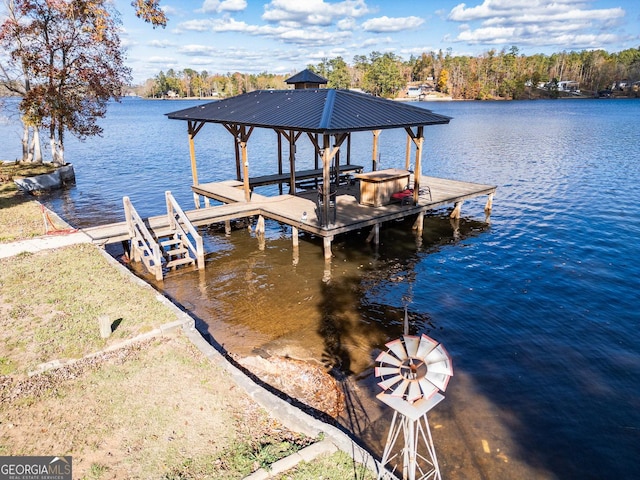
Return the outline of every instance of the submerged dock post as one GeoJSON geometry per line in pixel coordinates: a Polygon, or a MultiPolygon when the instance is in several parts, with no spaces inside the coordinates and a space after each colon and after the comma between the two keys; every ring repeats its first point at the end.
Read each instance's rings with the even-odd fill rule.
{"type": "Polygon", "coordinates": [[[494,193],[490,193],[488,196],[488,198],[484,209],[486,213],[490,213],[492,209],[492,205],[494,193]]]}
{"type": "Polygon", "coordinates": [[[334,237],[323,237],[324,252],[324,256],[325,260],[328,260],[332,258],[331,246],[333,238],[334,237]]]}
{"type": "Polygon", "coordinates": [[[462,201],[455,202],[453,211],[451,212],[450,217],[451,218],[460,218],[462,203],[463,205],[463,201],[461,200],[462,201]]]}
{"type": "Polygon", "coordinates": [[[265,221],[263,216],[259,214],[256,224],[255,230],[257,234],[264,234],[265,232],[265,221]]]}
{"type": "Polygon", "coordinates": [[[413,230],[416,230],[417,235],[422,235],[423,230],[424,218],[424,213],[422,210],[418,215],[415,222],[414,221],[413,230]]]}
{"type": "Polygon", "coordinates": [[[375,245],[379,245],[379,232],[380,224],[376,223],[373,227],[369,235],[366,240],[367,243],[371,243],[372,239],[375,245]]]}

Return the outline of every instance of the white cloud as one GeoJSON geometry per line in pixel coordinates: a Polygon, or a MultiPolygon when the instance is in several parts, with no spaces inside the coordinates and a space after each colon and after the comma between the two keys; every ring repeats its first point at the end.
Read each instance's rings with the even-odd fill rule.
{"type": "Polygon", "coordinates": [[[164,5],[163,5],[159,8],[168,16],[174,16],[179,14],[179,11],[175,8],[170,6],[164,5]]]}
{"type": "Polygon", "coordinates": [[[463,3],[455,6],[446,17],[451,21],[462,22],[459,33],[453,41],[476,45],[480,44],[497,45],[505,44],[520,45],[559,46],[563,48],[596,48],[620,40],[616,34],[610,31],[625,14],[624,8],[588,9],[589,0],[484,0],[482,4],[469,8],[463,3]]]}
{"type": "Polygon", "coordinates": [[[329,26],[342,19],[350,17],[357,18],[369,13],[369,9],[364,0],[346,0],[334,3],[329,3],[322,0],[273,0],[265,6],[265,11],[262,16],[263,20],[272,23],[285,23],[289,25],[295,24],[299,26],[308,25],[312,25],[329,26]]]}
{"type": "Polygon", "coordinates": [[[336,25],[339,30],[349,31],[353,31],[356,26],[356,22],[354,18],[346,18],[338,21],[336,25]]]}
{"type": "Polygon", "coordinates": [[[201,10],[204,13],[236,12],[245,10],[247,6],[246,0],[204,0],[201,10]]]}
{"type": "Polygon", "coordinates": [[[181,33],[184,31],[189,31],[202,32],[211,31],[214,25],[214,20],[210,19],[200,19],[196,20],[191,20],[183,22],[178,25],[174,31],[174,33],[181,33]]]}
{"type": "Polygon", "coordinates": [[[175,43],[172,42],[168,40],[160,40],[154,39],[147,43],[148,46],[159,48],[171,48],[175,47],[175,43]]]}
{"type": "Polygon", "coordinates": [[[424,23],[424,20],[416,16],[402,17],[396,17],[392,18],[385,16],[373,18],[363,22],[362,26],[365,31],[377,33],[388,32],[394,32],[406,30],[412,30],[417,28],[424,23]]]}

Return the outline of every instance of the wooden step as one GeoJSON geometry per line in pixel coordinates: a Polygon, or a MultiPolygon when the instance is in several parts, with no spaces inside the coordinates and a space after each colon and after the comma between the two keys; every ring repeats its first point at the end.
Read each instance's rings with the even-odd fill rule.
{"type": "Polygon", "coordinates": [[[168,246],[182,244],[182,240],[178,238],[173,238],[171,239],[165,240],[160,242],[160,244],[163,248],[168,246]]]}
{"type": "Polygon", "coordinates": [[[190,264],[195,264],[195,259],[188,257],[187,258],[183,258],[172,260],[166,263],[165,267],[168,268],[174,268],[178,266],[190,264]]]}
{"type": "Polygon", "coordinates": [[[170,256],[168,257],[184,254],[188,254],[189,250],[185,247],[181,247],[181,248],[172,249],[168,250],[165,251],[165,256],[170,256]]]}

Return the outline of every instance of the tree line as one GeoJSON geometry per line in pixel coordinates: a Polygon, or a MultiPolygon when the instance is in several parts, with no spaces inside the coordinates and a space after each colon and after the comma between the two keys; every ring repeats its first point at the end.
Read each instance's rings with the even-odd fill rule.
{"type": "MultiPolygon", "coordinates": [[[[558,83],[563,80],[576,81],[583,93],[591,95],[603,90],[619,88],[627,94],[638,96],[638,82],[640,78],[640,48],[628,49],[613,54],[603,50],[560,52],[549,55],[539,54],[527,56],[521,54],[515,45],[508,49],[497,50],[492,49],[476,56],[453,56],[450,51],[426,52],[419,56],[411,56],[407,61],[393,53],[372,52],[368,55],[356,55],[350,65],[340,56],[306,67],[328,79],[328,88],[347,88],[358,89],[374,95],[390,98],[399,96],[409,84],[428,85],[436,91],[456,99],[473,100],[530,98],[538,85],[547,84],[546,96],[558,96],[558,83]]],[[[285,80],[290,75],[276,75],[265,72],[258,74],[231,73],[223,74],[210,74],[206,71],[199,72],[188,68],[181,71],[171,69],[148,80],[136,90],[141,96],[157,98],[172,97],[227,97],[259,89],[282,89],[287,87],[285,80]]]]}

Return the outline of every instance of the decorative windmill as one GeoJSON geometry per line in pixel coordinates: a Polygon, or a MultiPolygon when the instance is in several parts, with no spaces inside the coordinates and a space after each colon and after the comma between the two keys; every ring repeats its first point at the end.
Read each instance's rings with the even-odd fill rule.
{"type": "Polygon", "coordinates": [[[392,462],[396,465],[401,454],[403,463],[402,480],[425,480],[430,478],[442,480],[427,417],[427,413],[445,398],[440,392],[444,392],[453,373],[451,359],[444,346],[426,335],[416,336],[408,335],[408,324],[405,312],[405,335],[386,344],[388,350],[381,353],[376,360],[375,376],[381,378],[379,385],[383,390],[376,397],[392,408],[394,413],[381,462],[382,467],[379,479],[384,478],[385,466],[392,462]],[[395,453],[394,448],[402,435],[403,443],[401,453],[395,453]],[[420,454],[420,445],[426,447],[427,455],[420,454]]]}

